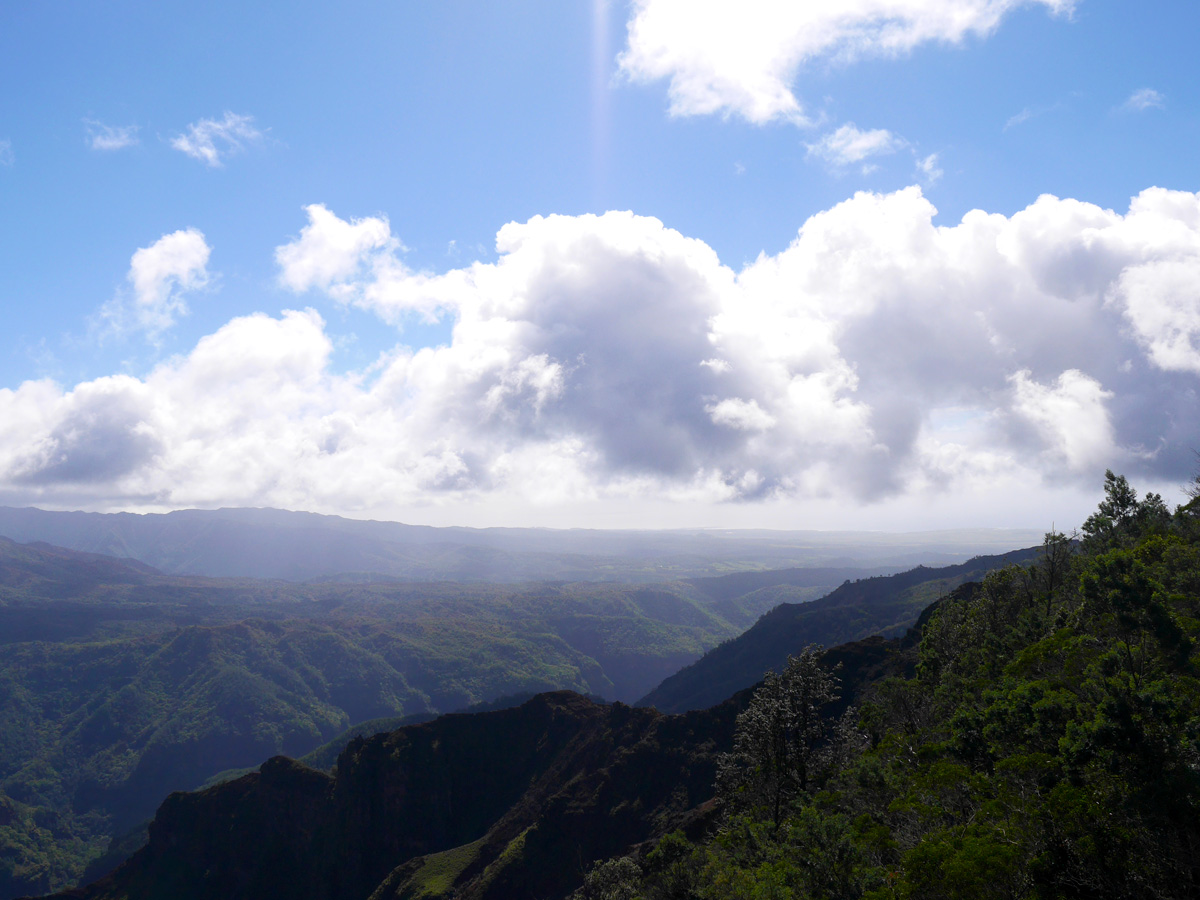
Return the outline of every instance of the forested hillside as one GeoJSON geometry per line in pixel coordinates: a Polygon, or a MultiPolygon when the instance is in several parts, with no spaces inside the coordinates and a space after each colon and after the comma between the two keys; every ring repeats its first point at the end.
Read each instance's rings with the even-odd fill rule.
{"type": "MultiPolygon", "coordinates": [[[[0,899],[69,884],[117,837],[148,819],[168,792],[196,788],[221,771],[255,766],[274,754],[304,755],[360,722],[459,710],[494,698],[561,688],[630,702],[706,649],[748,626],[776,598],[755,593],[714,598],[694,585],[325,583],[302,585],[276,581],[170,577],[139,562],[0,540],[0,899]]],[[[817,595],[858,570],[828,569],[775,587],[793,600],[817,595]]]]}
{"type": "MultiPolygon", "coordinates": [[[[1000,555],[976,557],[962,564],[935,568],[922,566],[894,575],[869,577],[846,582],[822,598],[807,603],[781,602],[758,620],[749,630],[707,652],[701,659],[668,677],[637,703],[670,713],[704,708],[756,683],[767,669],[779,671],[796,648],[812,644],[830,646],[878,634],[890,638],[904,633],[928,604],[959,585],[982,577],[992,570],[1033,560],[1040,549],[1031,548],[1000,555]]],[[[735,588],[769,582],[766,573],[746,573],[705,580],[700,585],[720,596],[719,586],[735,588]]],[[[762,586],[749,595],[762,597],[766,588],[762,586]]]]}
{"type": "Polygon", "coordinates": [[[1124,479],[1109,474],[1104,504],[1087,522],[1078,554],[1062,535],[1049,535],[1044,556],[1033,567],[1002,569],[940,601],[923,620],[920,642],[907,655],[913,673],[883,679],[867,699],[839,719],[811,715],[838,692],[837,678],[810,665],[803,653],[761,690],[738,721],[734,752],[725,759],[716,790],[723,810],[720,825],[696,841],[677,833],[654,848],[594,868],[577,898],[871,898],[1031,898],[1188,898],[1200,895],[1200,500],[1170,513],[1156,494],[1139,499],[1124,479]]]}

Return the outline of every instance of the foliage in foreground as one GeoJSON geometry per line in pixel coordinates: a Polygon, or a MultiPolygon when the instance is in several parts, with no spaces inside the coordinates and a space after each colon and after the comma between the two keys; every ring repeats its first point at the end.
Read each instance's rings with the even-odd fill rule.
{"type": "MultiPolygon", "coordinates": [[[[957,900],[1037,898],[1180,898],[1200,895],[1200,499],[1170,513],[1156,494],[1139,500],[1124,478],[1108,474],[1105,499],[1076,544],[1053,532],[1037,565],[1003,570],[942,600],[927,621],[912,660],[914,676],[884,680],[858,710],[821,730],[782,729],[797,690],[818,701],[828,686],[810,671],[790,688],[777,678],[744,715],[738,745],[719,786],[725,809],[721,827],[702,844],[672,834],[644,858],[609,861],[593,870],[576,896],[587,900],[847,898],[957,900]],[[796,777],[795,759],[806,761],[806,777],[796,777]]],[[[804,669],[809,651],[792,663],[804,669]]]]}

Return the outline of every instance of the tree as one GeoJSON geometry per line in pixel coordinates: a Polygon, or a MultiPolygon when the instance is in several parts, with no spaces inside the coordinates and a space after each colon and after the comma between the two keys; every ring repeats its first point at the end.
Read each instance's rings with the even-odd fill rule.
{"type": "Polygon", "coordinates": [[[789,656],[782,674],[767,673],[762,684],[755,693],[748,708],[738,716],[733,752],[724,759],[718,783],[719,791],[727,801],[769,806],[775,827],[779,825],[786,801],[808,790],[817,753],[830,725],[822,709],[837,697],[837,677],[820,662],[821,648],[810,644],[797,656],[789,656]]]}
{"type": "Polygon", "coordinates": [[[1045,533],[1042,554],[1038,562],[1031,570],[1033,574],[1036,592],[1040,594],[1044,605],[1045,614],[1049,616],[1057,595],[1066,583],[1074,551],[1074,540],[1059,531],[1053,530],[1045,533]]]}
{"type": "Polygon", "coordinates": [[[1191,479],[1184,487],[1184,491],[1191,500],[1196,500],[1200,499],[1200,451],[1192,450],[1197,459],[1197,468],[1191,479]]]}
{"type": "Polygon", "coordinates": [[[1189,500],[1177,508],[1177,517],[1194,524],[1196,520],[1200,515],[1200,452],[1193,451],[1197,459],[1197,468],[1191,479],[1183,487],[1183,491],[1189,500]]]}
{"type": "Polygon", "coordinates": [[[1085,535],[1085,544],[1089,549],[1098,551],[1131,544],[1147,533],[1167,526],[1171,519],[1170,512],[1159,494],[1149,493],[1139,503],[1137,493],[1124,476],[1115,475],[1110,469],[1105,472],[1105,498],[1098,506],[1097,511],[1086,520],[1082,529],[1085,535]]]}
{"type": "Polygon", "coordinates": [[[630,857],[620,857],[599,863],[586,875],[583,885],[571,895],[571,900],[633,900],[638,895],[642,874],[640,866],[630,857]]]}

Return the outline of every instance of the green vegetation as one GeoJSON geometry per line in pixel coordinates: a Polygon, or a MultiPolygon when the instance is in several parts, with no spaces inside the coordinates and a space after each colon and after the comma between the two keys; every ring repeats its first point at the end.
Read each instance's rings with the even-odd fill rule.
{"type": "Polygon", "coordinates": [[[483,843],[483,838],[471,843],[422,858],[419,868],[410,876],[398,893],[402,897],[421,898],[433,898],[446,896],[461,873],[476,859],[483,843]]]}
{"type": "Polygon", "coordinates": [[[1108,473],[1105,501],[1087,523],[1077,553],[1062,535],[1048,534],[1044,554],[1033,566],[1004,568],[944,598],[923,618],[920,639],[896,659],[894,669],[857,708],[826,724],[824,732],[793,733],[784,746],[755,739],[764,721],[794,702],[798,683],[821,701],[820,677],[773,679],[740,720],[735,753],[725,763],[743,776],[722,778],[723,820],[707,838],[693,842],[676,833],[643,857],[597,867],[577,895],[582,898],[831,898],[971,900],[978,898],[1186,898],[1200,894],[1200,499],[1171,513],[1156,494],[1140,499],[1123,478],[1108,473]],[[799,751],[809,752],[807,778],[779,778],[778,760],[795,760],[799,751]]]}
{"type": "MultiPolygon", "coordinates": [[[[702,585],[325,583],[302,585],[271,581],[169,577],[136,562],[0,539],[0,900],[69,885],[117,839],[140,827],[169,793],[235,777],[277,754],[314,755],[310,764],[328,769],[348,739],[502,698],[560,689],[630,701],[722,639],[737,633],[761,608],[727,588],[717,600],[702,585]]],[[[119,840],[106,858],[113,865],[130,846],[119,840]]],[[[843,577],[846,570],[829,570],[811,578],[843,577]]]]}
{"type": "MultiPolygon", "coordinates": [[[[746,632],[714,648],[693,664],[671,675],[637,703],[673,713],[706,708],[760,681],[765,669],[780,671],[789,655],[810,644],[834,646],[876,635],[896,637],[904,634],[928,605],[957,586],[984,577],[989,571],[1033,559],[1040,551],[1032,548],[999,555],[976,557],[964,563],[940,568],[919,567],[898,574],[848,580],[820,599],[800,603],[802,597],[777,595],[777,602],[765,604],[771,609],[746,632]]],[[[722,597],[722,589],[747,587],[752,591],[741,598],[764,598],[765,592],[782,590],[787,582],[772,578],[776,587],[754,589],[765,577],[757,574],[741,574],[718,579],[696,579],[696,583],[713,596],[722,597]]],[[[792,570],[791,582],[800,581],[806,570],[792,570]]]]}
{"type": "MultiPolygon", "coordinates": [[[[167,800],[154,820],[148,845],[113,877],[71,895],[78,900],[201,900],[238,896],[396,900],[419,896],[491,900],[523,895],[584,900],[774,900],[1182,898],[1200,895],[1200,499],[1170,513],[1157,495],[1139,498],[1122,478],[1109,476],[1104,502],[1076,541],[1052,532],[1031,565],[995,568],[980,581],[959,584],[929,607],[903,638],[868,637],[824,651],[796,646],[778,674],[714,707],[677,716],[616,704],[601,707],[569,692],[541,694],[515,709],[448,717],[350,741],[329,775],[280,757],[238,780],[167,800]]],[[[625,652],[630,643],[620,629],[593,645],[625,652]]],[[[859,621],[861,611],[826,609],[819,621],[859,621]]],[[[642,610],[675,608],[664,597],[630,597],[642,610]]],[[[905,591],[935,580],[916,572],[905,591]]],[[[881,582],[846,587],[872,596],[881,582]]]]}

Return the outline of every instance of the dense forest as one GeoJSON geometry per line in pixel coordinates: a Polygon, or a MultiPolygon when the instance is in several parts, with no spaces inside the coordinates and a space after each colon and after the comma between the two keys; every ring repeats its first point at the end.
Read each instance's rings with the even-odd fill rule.
{"type": "Polygon", "coordinates": [[[922,618],[919,642],[897,654],[895,672],[837,718],[819,715],[839,694],[838,673],[816,665],[814,651],[800,648],[781,675],[771,674],[738,719],[734,748],[724,760],[716,788],[723,810],[719,824],[696,841],[674,832],[645,852],[612,859],[592,869],[576,900],[687,898],[946,898],[1186,898],[1200,894],[1200,498],[1171,513],[1157,494],[1139,498],[1125,479],[1108,473],[1105,500],[1085,524],[1079,543],[1051,533],[1036,565],[1003,569],[942,599],[922,618]]]}
{"type": "MultiPolygon", "coordinates": [[[[351,736],[389,730],[436,715],[560,688],[631,703],[715,644],[741,632],[766,610],[801,610],[824,593],[810,629],[799,612],[783,638],[840,642],[905,626],[944,587],[1003,564],[1008,557],[979,557],[965,564],[872,577],[879,570],[823,567],[748,572],[656,584],[296,583],[166,576],[138,562],[0,539],[0,805],[0,900],[90,879],[110,869],[144,841],[144,823],[167,794],[239,775],[281,752],[327,769],[351,736]]],[[[753,645],[748,669],[713,682],[717,700],[754,683],[772,658],[753,645]]]]}
{"type": "MultiPolygon", "coordinates": [[[[681,665],[752,621],[762,608],[727,604],[723,614],[691,599],[686,586],[548,585],[313,585],[169,578],[135,564],[37,546],[0,544],[0,898],[70,885],[112,840],[146,821],[168,792],[196,788],[222,770],[256,765],[278,752],[300,756],[364,720],[460,710],[494,698],[563,688],[631,702],[681,665]]],[[[797,588],[795,597],[820,588],[797,588]]]]}

